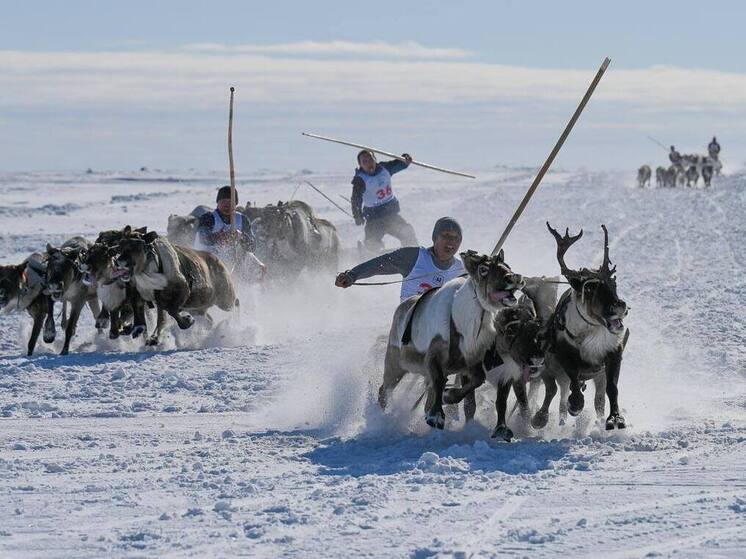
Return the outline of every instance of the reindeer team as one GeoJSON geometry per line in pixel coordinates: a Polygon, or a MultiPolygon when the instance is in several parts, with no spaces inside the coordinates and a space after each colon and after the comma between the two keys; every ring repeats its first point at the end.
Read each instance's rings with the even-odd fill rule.
{"type": "MultiPolygon", "coordinates": [[[[596,390],[594,409],[600,419],[605,415],[605,399],[609,398],[610,412],[605,418],[605,429],[625,428],[618,401],[618,385],[622,356],[629,334],[623,323],[628,308],[616,293],[615,269],[609,258],[608,233],[604,225],[604,260],[598,269],[571,270],[565,263],[564,254],[584,233],[561,235],[546,223],[556,244],[558,264],[566,282],[524,276],[512,270],[501,251],[494,256],[467,251],[456,256],[461,240],[461,227],[451,218],[441,218],[433,231],[433,247],[404,248],[371,261],[377,272],[403,274],[402,301],[394,313],[385,354],[383,380],[379,390],[379,404],[386,409],[397,386],[408,372],[425,378],[425,422],[439,430],[446,426],[445,406],[463,403],[467,421],[476,414],[475,390],[487,381],[497,387],[496,407],[498,420],[492,436],[511,441],[514,432],[508,427],[507,397],[514,392],[520,419],[537,430],[547,426],[550,406],[559,388],[559,420],[582,413],[585,383],[593,380],[596,390]],[[542,405],[530,417],[529,388],[540,385],[545,387],[542,405]],[[569,283],[569,289],[557,300],[557,283],[569,283]]],[[[149,346],[160,344],[168,316],[183,330],[193,326],[196,315],[211,324],[210,308],[233,312],[240,306],[233,282],[238,278],[250,282],[269,277],[293,279],[304,270],[323,274],[337,268],[340,242],[332,223],[316,217],[310,205],[296,201],[259,208],[247,207],[226,218],[225,187],[218,192],[216,211],[202,206],[186,217],[170,216],[166,238],[153,231],[129,227],[102,232],[92,244],[78,236],[58,247],[48,246],[44,254],[34,254],[18,265],[0,266],[0,305],[6,312],[27,310],[34,321],[26,352],[31,356],[43,327],[45,344],[55,340],[54,304],[63,303],[64,354],[68,353],[83,307],[90,307],[98,331],[108,328],[108,337],[142,337],[149,346]],[[148,327],[148,309],[155,309],[156,325],[148,327]]],[[[357,169],[355,187],[364,184],[356,214],[386,216],[390,223],[404,223],[390,184],[390,172],[374,181],[379,164],[357,169]],[[380,185],[386,181],[383,204],[378,197],[365,195],[365,183],[380,185]],[[375,205],[375,211],[366,209],[365,202],[375,205]]],[[[337,275],[337,286],[348,287],[358,279],[353,270],[337,275]]]]}
{"type": "MultiPolygon", "coordinates": [[[[686,154],[682,155],[671,145],[669,155],[670,167],[658,166],[655,171],[656,187],[668,187],[672,188],[678,186],[697,187],[700,175],[706,188],[711,186],[712,178],[721,174],[722,164],[719,157],[721,146],[715,136],[708,145],[708,155],[686,154]]],[[[637,177],[638,187],[643,188],[650,185],[652,176],[651,167],[646,164],[638,169],[637,177]]]]}

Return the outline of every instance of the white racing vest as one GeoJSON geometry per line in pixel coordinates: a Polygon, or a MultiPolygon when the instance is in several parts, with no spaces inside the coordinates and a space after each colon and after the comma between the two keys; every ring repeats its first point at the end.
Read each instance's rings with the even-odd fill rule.
{"type": "Polygon", "coordinates": [[[357,176],[361,178],[365,184],[365,190],[363,194],[363,208],[371,208],[383,205],[394,199],[394,196],[391,185],[391,174],[384,167],[380,166],[379,172],[372,176],[362,172],[358,172],[357,176]]]}
{"type": "Polygon", "coordinates": [[[462,262],[458,257],[454,257],[454,260],[451,266],[445,270],[438,268],[434,262],[432,253],[426,248],[420,247],[418,257],[414,266],[410,272],[405,278],[402,284],[400,298],[402,301],[414,295],[427,292],[431,289],[442,286],[450,280],[460,276],[466,272],[462,262]]]}
{"type": "MultiPolygon", "coordinates": [[[[216,245],[208,245],[203,242],[199,233],[195,236],[194,249],[213,253],[222,260],[232,260],[233,256],[233,250],[229,247],[223,247],[216,245]]],[[[214,223],[210,233],[214,234],[230,230],[231,225],[223,221],[217,209],[213,211],[214,223]]],[[[241,231],[243,223],[243,215],[235,211],[234,215],[236,231],[241,231]]]]}

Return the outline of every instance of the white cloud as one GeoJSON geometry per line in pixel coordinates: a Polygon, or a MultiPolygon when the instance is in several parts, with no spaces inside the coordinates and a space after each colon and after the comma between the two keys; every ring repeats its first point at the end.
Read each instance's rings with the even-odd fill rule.
{"type": "Polygon", "coordinates": [[[304,41],[292,43],[261,45],[254,44],[228,45],[216,43],[198,43],[185,45],[180,49],[189,52],[220,54],[251,54],[297,56],[353,56],[366,59],[377,58],[418,59],[461,59],[473,55],[470,51],[454,48],[435,48],[427,47],[413,41],[407,41],[399,43],[389,43],[381,41],[369,42],[332,41],[325,42],[304,41]]]}
{"type": "MultiPolygon", "coordinates": [[[[83,109],[92,107],[105,108],[175,110],[210,110],[222,99],[229,85],[236,85],[240,102],[313,106],[417,103],[510,105],[529,102],[550,106],[578,101],[590,81],[594,70],[528,68],[459,60],[365,60],[305,58],[246,53],[162,52],[44,52],[0,51],[0,106],[7,108],[83,109]]],[[[654,110],[719,111],[746,108],[746,74],[660,66],[636,70],[616,69],[612,63],[594,98],[594,102],[619,107],[618,120],[623,121],[628,108],[654,110]]],[[[343,43],[363,47],[367,44],[343,43]]]]}

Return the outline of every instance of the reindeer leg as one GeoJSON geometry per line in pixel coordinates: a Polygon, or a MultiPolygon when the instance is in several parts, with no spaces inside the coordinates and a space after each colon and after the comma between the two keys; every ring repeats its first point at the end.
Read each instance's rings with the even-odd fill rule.
{"type": "Polygon", "coordinates": [[[526,390],[526,385],[520,380],[513,381],[512,387],[518,404],[520,414],[523,420],[527,421],[529,417],[529,407],[528,398],[526,390]]]}
{"type": "Polygon", "coordinates": [[[605,374],[599,374],[594,379],[595,394],[594,395],[594,406],[597,418],[600,420],[604,417],[605,413],[606,387],[607,382],[605,374]]]}
{"type": "Polygon", "coordinates": [[[43,304],[46,311],[46,318],[44,322],[43,339],[45,343],[52,343],[55,339],[56,335],[54,319],[54,303],[51,297],[43,297],[43,304]]]}
{"type": "MultiPolygon", "coordinates": [[[[473,391],[464,396],[463,402],[465,421],[468,422],[474,419],[476,412],[476,399],[475,392],[473,391]]],[[[466,377],[462,376],[462,385],[467,382],[466,377]]]]}
{"type": "Polygon", "coordinates": [[[387,348],[384,363],[384,372],[383,381],[378,392],[378,402],[381,408],[385,409],[391,394],[406,373],[406,370],[402,368],[400,360],[401,358],[401,350],[397,347],[393,345],[388,345],[387,348]]]}
{"type": "Polygon", "coordinates": [[[578,373],[574,371],[570,373],[566,367],[566,369],[570,382],[570,394],[568,398],[568,411],[571,416],[576,416],[580,414],[584,407],[584,397],[582,393],[583,388],[579,379],[578,373]]]}
{"type": "Polygon", "coordinates": [[[84,301],[74,300],[71,305],[70,315],[67,321],[65,332],[65,339],[61,355],[67,355],[69,352],[69,347],[72,337],[74,336],[78,320],[83,307],[84,301]]]}
{"type": "Polygon", "coordinates": [[[87,301],[89,307],[96,322],[96,328],[100,334],[101,330],[106,327],[106,323],[102,326],[98,326],[98,319],[104,311],[100,307],[98,299],[95,296],[87,301]]]}
{"type": "Polygon", "coordinates": [[[569,388],[570,384],[568,378],[563,376],[558,381],[560,391],[559,414],[559,426],[565,425],[568,418],[568,402],[569,388]]]}
{"type": "Polygon", "coordinates": [[[447,404],[456,404],[462,401],[466,396],[484,383],[486,376],[481,362],[469,368],[469,374],[463,375],[462,379],[465,379],[461,386],[448,389],[443,393],[443,401],[447,404]]]}
{"type": "Polygon", "coordinates": [[[66,330],[68,321],[67,312],[67,301],[63,301],[62,304],[62,314],[61,321],[60,325],[61,329],[66,330]]]}
{"type": "Polygon", "coordinates": [[[606,395],[608,396],[610,404],[610,414],[607,419],[605,426],[606,430],[619,429],[624,429],[626,425],[625,419],[619,414],[618,397],[618,381],[622,359],[622,349],[610,355],[606,361],[606,395]]]}
{"type": "Polygon", "coordinates": [[[150,346],[154,346],[160,344],[160,338],[161,334],[165,321],[165,311],[159,304],[157,307],[157,321],[156,328],[153,334],[146,340],[146,345],[150,346]]]}
{"type": "Polygon", "coordinates": [[[514,433],[506,426],[506,417],[507,401],[511,386],[510,382],[498,384],[497,389],[496,407],[498,417],[496,427],[492,434],[492,438],[501,438],[510,443],[514,433]]]}
{"type": "Polygon", "coordinates": [[[131,311],[133,323],[131,334],[132,338],[136,338],[147,333],[147,325],[145,315],[145,303],[136,293],[130,298],[131,304],[131,311]]]}
{"type": "Polygon", "coordinates": [[[121,313],[119,309],[115,309],[109,313],[110,320],[109,327],[109,339],[115,339],[119,338],[121,325],[120,322],[120,317],[121,313]]]}
{"type": "Polygon", "coordinates": [[[176,321],[180,329],[184,330],[190,328],[194,323],[194,318],[190,315],[186,313],[184,314],[180,314],[179,309],[174,307],[170,307],[166,309],[166,310],[171,317],[176,321]]]}
{"type": "Polygon", "coordinates": [[[35,348],[44,321],[45,311],[47,306],[45,301],[41,301],[37,298],[28,309],[29,313],[33,319],[33,324],[32,329],[27,347],[27,356],[31,356],[35,348]]]}
{"type": "Polygon", "coordinates": [[[555,379],[545,374],[542,377],[545,387],[545,395],[543,403],[540,409],[536,413],[532,419],[531,424],[534,429],[540,429],[546,426],[548,422],[549,411],[549,407],[557,391],[557,384],[555,379]]]}
{"type": "Polygon", "coordinates": [[[107,327],[115,311],[110,313],[104,306],[96,317],[95,324],[96,329],[101,330],[107,327]]]}
{"type": "Polygon", "coordinates": [[[428,387],[429,391],[425,419],[427,424],[434,428],[443,429],[445,425],[445,415],[443,409],[443,392],[446,381],[446,375],[440,359],[441,355],[438,354],[431,345],[426,356],[426,366],[428,377],[428,387]]]}

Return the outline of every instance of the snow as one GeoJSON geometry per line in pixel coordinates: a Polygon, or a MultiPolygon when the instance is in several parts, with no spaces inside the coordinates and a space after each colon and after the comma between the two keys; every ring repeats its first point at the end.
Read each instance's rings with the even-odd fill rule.
{"type": "MultiPolygon", "coordinates": [[[[57,356],[62,339],[26,359],[23,349],[30,327],[27,315],[0,316],[0,557],[205,556],[304,557],[507,557],[606,556],[741,557],[746,546],[746,254],[746,175],[736,171],[714,183],[713,189],[637,190],[632,172],[551,171],[505,247],[507,262],[522,275],[557,274],[553,241],[543,222],[586,232],[566,256],[570,265],[599,264],[602,256],[601,222],[609,226],[612,261],[618,265],[619,292],[632,308],[627,323],[632,332],[622,367],[619,397],[629,429],[606,433],[589,411],[558,427],[556,403],[548,427],[540,432],[509,422],[519,438],[509,445],[489,438],[495,422],[494,392],[480,388],[477,422],[467,425],[451,410],[445,432],[431,431],[424,423],[421,410],[409,411],[422,387],[417,379],[404,380],[387,414],[378,409],[374,396],[382,375],[380,335],[385,333],[398,297],[398,286],[335,289],[331,277],[305,277],[283,290],[241,286],[241,318],[217,313],[213,331],[199,321],[188,331],[171,330],[159,351],[143,348],[142,341],[97,337],[86,309],[69,356],[57,356]]],[[[155,171],[124,173],[19,173],[0,175],[0,261],[8,264],[78,233],[93,239],[99,230],[130,224],[164,230],[169,213],[186,214],[198,204],[210,204],[224,178],[218,173],[155,171]]],[[[497,167],[476,172],[476,182],[412,168],[394,178],[404,213],[425,243],[435,218],[451,214],[463,223],[464,247],[489,252],[536,170],[497,167]]],[[[289,197],[300,180],[309,179],[335,199],[349,193],[349,173],[263,172],[239,180],[239,197],[265,204],[289,197]]],[[[338,226],[346,251],[342,269],[353,264],[361,230],[323,198],[302,186],[297,195],[338,226]]]]}

